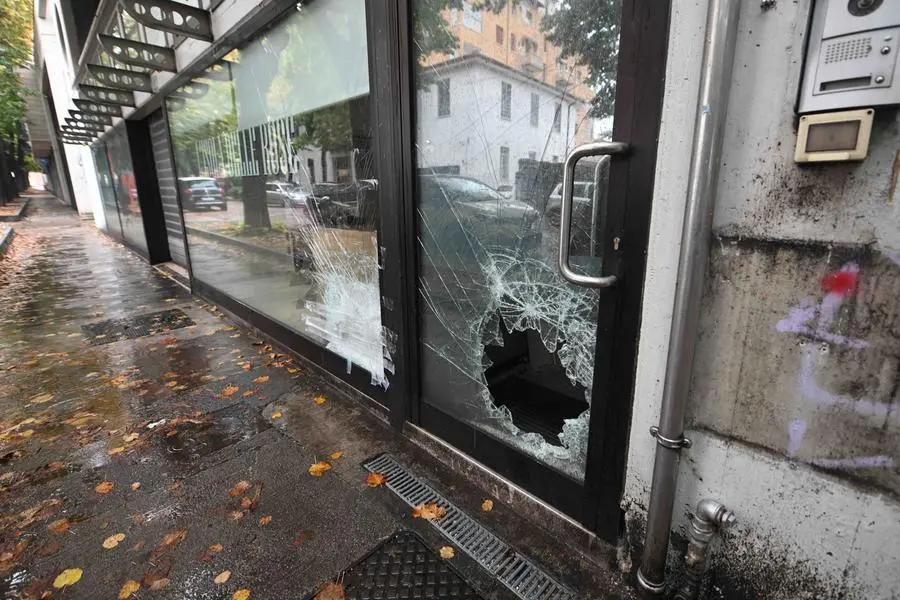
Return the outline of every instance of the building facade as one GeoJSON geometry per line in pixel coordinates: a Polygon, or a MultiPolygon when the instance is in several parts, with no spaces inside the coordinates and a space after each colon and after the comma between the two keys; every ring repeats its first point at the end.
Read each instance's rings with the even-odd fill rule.
{"type": "Polygon", "coordinates": [[[52,148],[78,210],[113,238],[306,360],[398,430],[500,494],[535,526],[549,528],[594,561],[617,555],[619,568],[633,578],[644,549],[657,447],[682,445],[647,433],[658,422],[667,378],[683,218],[697,170],[691,164],[695,126],[704,119],[724,115],[721,154],[712,154],[715,195],[711,250],[700,265],[705,277],[684,430],[693,443],[669,477],[677,482],[669,559],[672,575],[683,569],[684,540],[698,499],[722,501],[738,518],[714,549],[706,598],[889,598],[898,596],[896,536],[900,521],[896,439],[898,281],[898,124],[896,107],[870,104],[874,119],[866,160],[806,165],[795,163],[797,112],[811,13],[826,2],[740,3],[727,105],[701,102],[704,42],[714,36],[706,15],[736,3],[649,0],[473,3],[449,1],[110,1],[37,0],[36,63],[52,128],[52,148]]]}

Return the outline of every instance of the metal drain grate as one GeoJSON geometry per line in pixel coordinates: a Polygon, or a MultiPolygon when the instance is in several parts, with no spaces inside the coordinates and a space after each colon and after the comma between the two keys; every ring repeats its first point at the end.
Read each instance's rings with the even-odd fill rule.
{"type": "Polygon", "coordinates": [[[432,488],[413,475],[390,455],[384,453],[362,464],[368,471],[381,473],[386,476],[387,487],[412,507],[425,503],[435,502],[447,511],[444,518],[429,522],[455,544],[457,548],[470,556],[520,598],[524,600],[575,600],[575,593],[551,577],[531,561],[452,504],[432,488]]]}
{"type": "Polygon", "coordinates": [[[442,559],[427,547],[414,532],[402,531],[378,547],[360,562],[341,574],[339,578],[344,586],[346,600],[389,600],[412,599],[470,600],[484,600],[453,569],[448,561],[442,559]]]}
{"type": "Polygon", "coordinates": [[[121,319],[114,319],[82,326],[83,333],[88,339],[91,345],[100,345],[119,341],[125,339],[132,339],[160,333],[194,325],[193,321],[182,311],[178,309],[172,309],[154,313],[121,319]]]}

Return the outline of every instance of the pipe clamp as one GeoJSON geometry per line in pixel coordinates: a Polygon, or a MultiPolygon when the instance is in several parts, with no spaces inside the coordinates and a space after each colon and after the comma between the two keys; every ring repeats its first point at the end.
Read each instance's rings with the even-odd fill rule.
{"type": "Polygon", "coordinates": [[[691,440],[681,435],[679,438],[675,439],[668,438],[660,434],[658,426],[650,426],[650,435],[655,438],[658,444],[670,449],[677,450],[684,448],[690,448],[692,444],[691,440]]]}

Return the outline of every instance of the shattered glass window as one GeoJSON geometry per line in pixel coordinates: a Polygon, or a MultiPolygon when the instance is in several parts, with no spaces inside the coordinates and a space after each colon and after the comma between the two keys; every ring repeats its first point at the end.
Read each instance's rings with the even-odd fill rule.
{"type": "MultiPolygon", "coordinates": [[[[439,2],[414,0],[418,111],[416,125],[419,303],[422,402],[495,438],[579,481],[584,478],[597,334],[597,292],[565,282],[558,271],[560,193],[563,166],[557,158],[595,137],[595,121],[612,113],[618,11],[616,2],[595,2],[606,16],[587,22],[577,13],[582,3],[553,4],[554,10],[517,11],[515,2],[491,3],[479,10],[486,34],[465,33],[465,41],[479,51],[465,53],[439,2]],[[453,109],[447,117],[438,119],[425,90],[437,81],[446,81],[453,94],[453,109]],[[495,25],[527,32],[527,54],[511,52],[494,42],[495,25]],[[595,64],[575,53],[594,44],[602,49],[602,59],[583,81],[559,69],[567,63],[595,64]]],[[[576,165],[577,196],[573,201],[573,234],[569,244],[575,265],[593,275],[598,264],[596,233],[604,215],[608,163],[590,159],[576,165]]]]}
{"type": "Polygon", "coordinates": [[[194,277],[347,359],[347,369],[361,368],[371,374],[372,384],[387,386],[386,371],[393,367],[383,344],[377,239],[379,200],[369,108],[369,79],[364,0],[334,0],[306,4],[166,98],[179,192],[194,277]]]}

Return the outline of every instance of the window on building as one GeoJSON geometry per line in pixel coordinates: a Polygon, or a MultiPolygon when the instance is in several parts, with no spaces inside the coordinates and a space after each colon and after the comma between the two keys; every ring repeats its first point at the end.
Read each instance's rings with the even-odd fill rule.
{"type": "Polygon", "coordinates": [[[523,36],[521,40],[522,50],[527,54],[536,54],[538,46],[536,42],[530,38],[523,36]]]}
{"type": "Polygon", "coordinates": [[[538,94],[532,92],[531,98],[530,124],[535,127],[538,126],[539,120],[539,104],[540,102],[538,94]]]}
{"type": "Polygon", "coordinates": [[[511,84],[505,82],[501,82],[501,94],[500,115],[503,120],[511,120],[511,92],[512,88],[511,84]]]}
{"type": "Polygon", "coordinates": [[[521,13],[525,22],[530,24],[533,22],[533,18],[532,7],[530,3],[526,1],[521,4],[521,13]]]}
{"type": "Polygon", "coordinates": [[[561,110],[562,106],[561,103],[556,103],[554,111],[553,130],[557,132],[561,131],[561,110]]]}
{"type": "Polygon", "coordinates": [[[553,155],[552,158],[552,162],[554,163],[558,163],[559,161],[559,156],[557,155],[553,155]]]}
{"type": "Polygon", "coordinates": [[[450,79],[445,79],[437,82],[438,102],[438,116],[442,117],[450,115],[450,79]]]}
{"type": "Polygon", "coordinates": [[[514,52],[517,48],[517,40],[515,34],[511,33],[510,36],[510,49],[514,52]]]}
{"type": "Polygon", "coordinates": [[[469,2],[463,2],[463,23],[465,27],[478,32],[482,32],[482,13],[469,2]]]}
{"type": "Polygon", "coordinates": [[[501,45],[503,44],[505,39],[504,32],[504,28],[498,25],[497,27],[496,25],[496,43],[501,45]]]}
{"type": "Polygon", "coordinates": [[[510,173],[510,151],[508,147],[502,146],[500,148],[500,177],[501,181],[508,181],[510,173]]]}
{"type": "Polygon", "coordinates": [[[528,154],[528,158],[531,160],[535,160],[537,159],[537,155],[536,151],[529,151],[528,154]]]}

